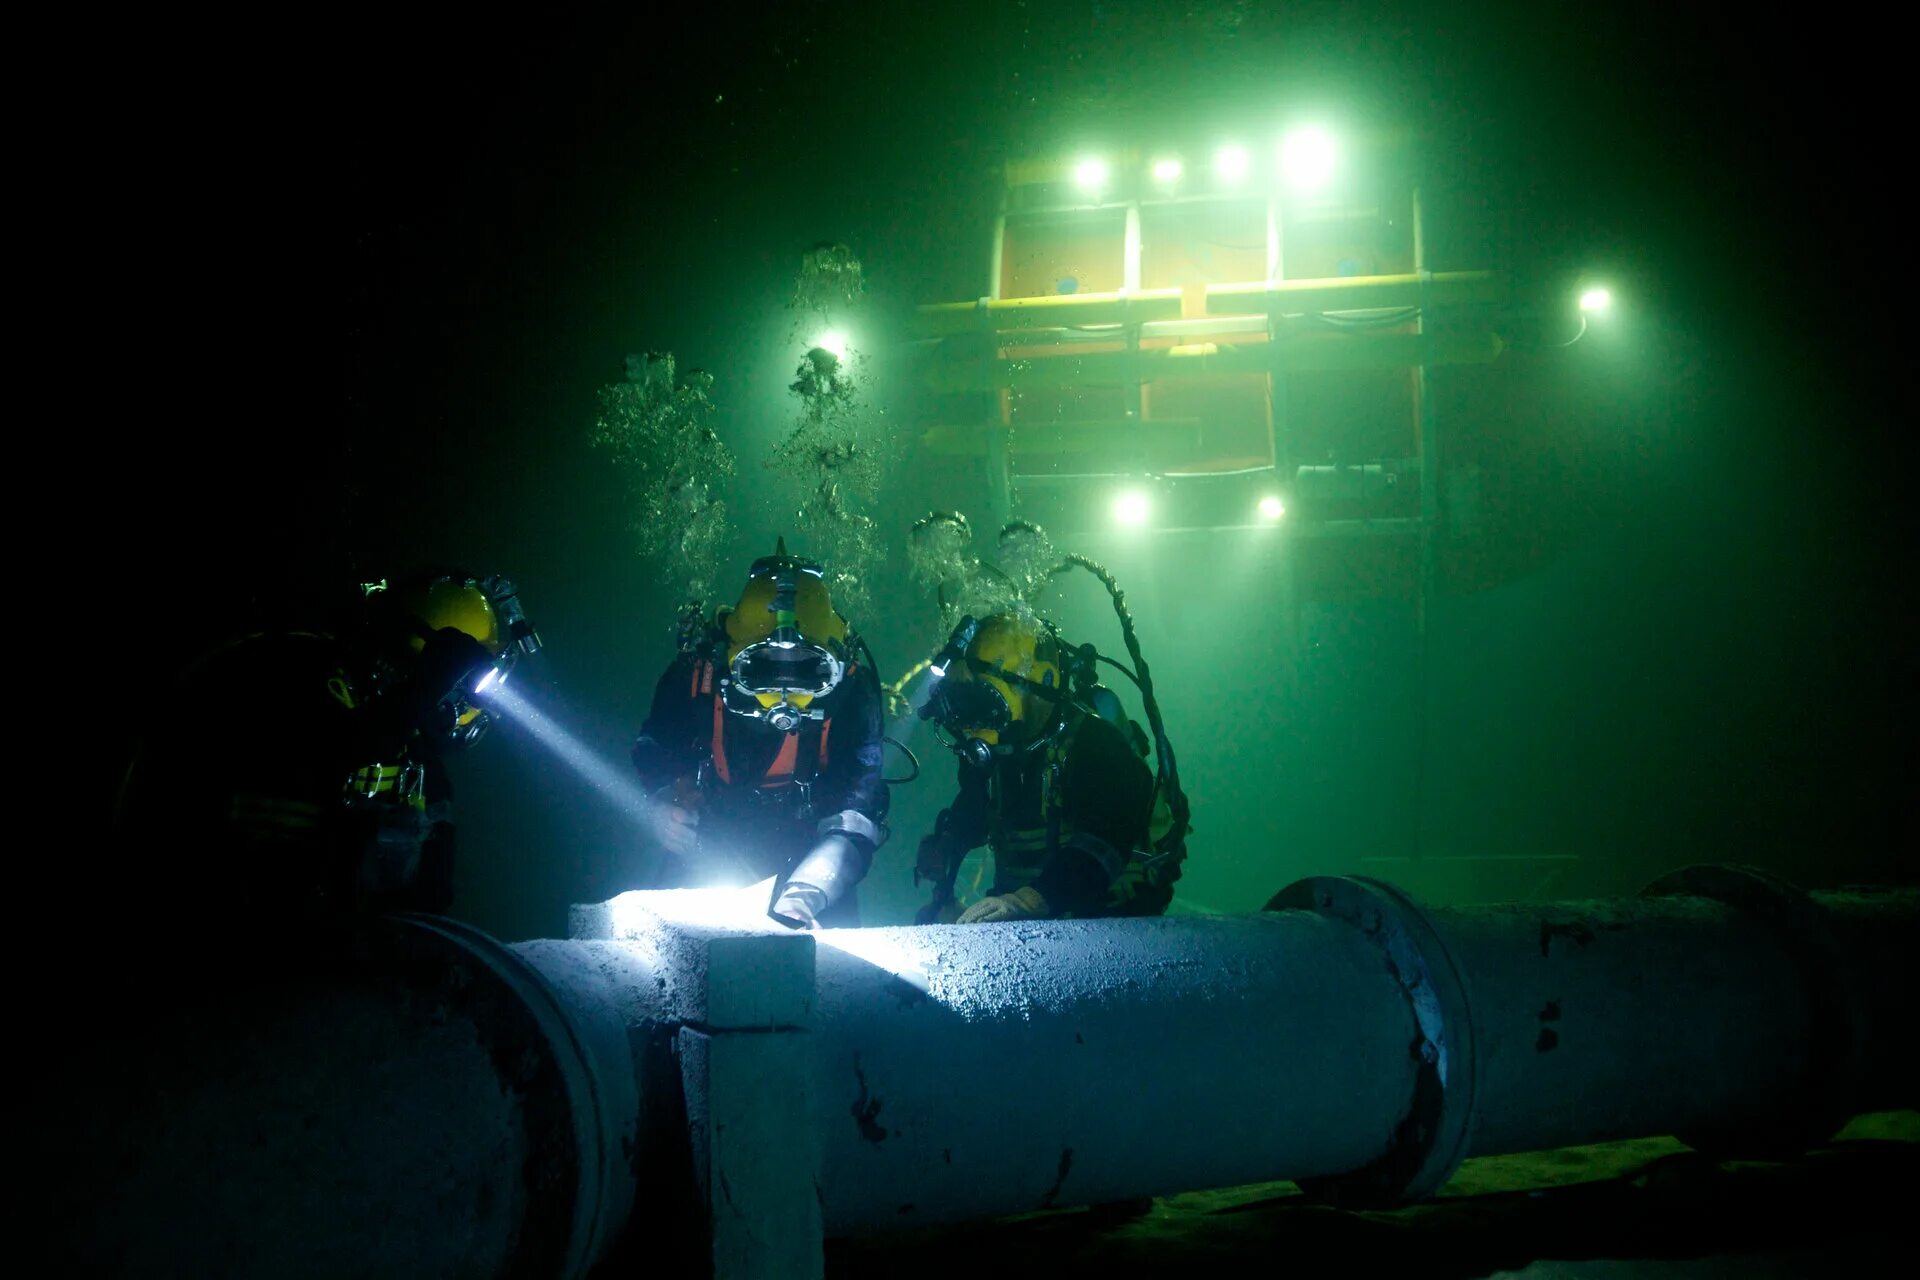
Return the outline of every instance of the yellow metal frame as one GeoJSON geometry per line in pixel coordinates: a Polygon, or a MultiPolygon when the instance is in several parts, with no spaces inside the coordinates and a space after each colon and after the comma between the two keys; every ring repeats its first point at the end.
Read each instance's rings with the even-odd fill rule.
{"type": "MultiPolygon", "coordinates": [[[[1207,285],[1204,291],[1204,314],[1209,317],[1306,315],[1433,306],[1492,305],[1506,301],[1505,284],[1490,271],[1313,279],[1207,285]]],[[[971,332],[1005,333],[1023,329],[1109,324],[1130,325],[1184,318],[1195,290],[1161,289],[1040,296],[918,306],[915,324],[921,337],[942,337],[971,332]]]]}
{"type": "MultiPolygon", "coordinates": [[[[1005,164],[1003,202],[994,226],[988,289],[977,300],[921,305],[913,318],[917,336],[936,342],[924,372],[928,389],[942,395],[987,394],[996,406],[982,422],[939,422],[924,433],[923,444],[933,454],[986,456],[990,489],[989,513],[1010,513],[1015,458],[1092,457],[1111,445],[1117,456],[1179,455],[1182,437],[1199,442],[1206,432],[1199,422],[1148,422],[1147,389],[1164,382],[1268,375],[1270,466],[1290,465],[1271,418],[1274,390],[1292,374],[1406,370],[1413,372],[1413,447],[1421,475],[1419,518],[1333,521],[1327,524],[1421,534],[1423,562],[1437,521],[1438,445],[1426,371],[1436,366],[1492,363],[1505,349],[1495,319],[1510,301],[1505,280],[1490,271],[1428,272],[1420,191],[1393,192],[1391,204],[1410,194],[1411,272],[1309,279],[1286,279],[1286,229],[1320,213],[1386,216],[1377,194],[1373,204],[1298,202],[1264,179],[1233,190],[1194,186],[1175,192],[1152,189],[1143,176],[1155,149],[1134,147],[1106,154],[1113,182],[1101,192],[1076,192],[1072,185],[1079,154],[1020,158],[1005,164]],[[1142,289],[1143,212],[1161,204],[1264,201],[1267,243],[1264,278],[1142,289]],[[1111,217],[1124,209],[1121,288],[1112,291],[1001,297],[1010,224],[1111,217]],[[1026,424],[1011,430],[1005,418],[1021,391],[1132,389],[1131,407],[1120,417],[1026,424]]],[[[1209,464],[1167,475],[1246,473],[1214,468],[1209,464]]],[[[1052,475],[1050,481],[1087,480],[1107,474],[1095,468],[1077,476],[1052,475]]],[[[1050,477],[1024,470],[1022,483],[1050,477]]]]}

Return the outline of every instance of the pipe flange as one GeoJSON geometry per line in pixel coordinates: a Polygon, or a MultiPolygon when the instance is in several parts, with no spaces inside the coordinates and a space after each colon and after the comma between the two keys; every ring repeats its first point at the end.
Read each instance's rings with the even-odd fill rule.
{"type": "Polygon", "coordinates": [[[1867,1067],[1869,1019],[1828,911],[1803,889],[1766,871],[1742,865],[1704,864],[1683,868],[1658,879],[1641,891],[1644,897],[1694,896],[1718,902],[1755,919],[1774,932],[1805,981],[1810,1006],[1807,1074],[1798,1107],[1782,1109],[1762,1117],[1744,1117],[1712,1130],[1675,1135],[1692,1148],[1725,1158],[1794,1156],[1829,1140],[1854,1115],[1854,1102],[1867,1067]]]}
{"type": "Polygon", "coordinates": [[[1380,948],[1414,1015],[1418,1031],[1410,1050],[1416,1064],[1416,1083],[1411,1108],[1396,1130],[1392,1147],[1370,1166],[1348,1173],[1299,1183],[1307,1194],[1349,1206],[1391,1205],[1423,1199],[1437,1192],[1453,1175],[1466,1156],[1474,1111],[1477,1074],[1468,988],[1435,928],[1409,896],[1389,883],[1366,877],[1311,877],[1288,886],[1265,905],[1267,910],[1302,909],[1355,927],[1380,948]]]}
{"type": "Polygon", "coordinates": [[[365,934],[360,945],[370,969],[471,1024],[492,1059],[502,1088],[512,1092],[522,1108],[527,1139],[523,1184],[539,1193],[530,1196],[508,1270],[514,1274],[574,1277],[586,1274],[606,1228],[599,1162],[591,1158],[592,1114],[598,1106],[588,1054],[544,979],[525,960],[485,932],[449,918],[411,914],[386,917],[365,934]]]}

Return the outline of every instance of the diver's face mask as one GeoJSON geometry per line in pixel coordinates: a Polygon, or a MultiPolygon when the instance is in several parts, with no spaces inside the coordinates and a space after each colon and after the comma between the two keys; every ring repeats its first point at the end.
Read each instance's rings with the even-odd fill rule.
{"type": "Polygon", "coordinates": [[[951,733],[985,733],[1002,734],[1012,727],[1014,719],[1008,700],[1001,691],[985,681],[950,674],[938,681],[921,713],[923,718],[931,719],[951,733]]]}
{"type": "Polygon", "coordinates": [[[418,658],[418,684],[424,709],[424,730],[449,745],[466,746],[480,739],[492,721],[484,704],[504,684],[513,669],[521,650],[511,645],[496,657],[474,638],[456,629],[446,627],[430,636],[418,658]]]}
{"type": "Polygon", "coordinates": [[[763,640],[744,646],[729,663],[726,707],[734,713],[762,720],[779,732],[792,732],[804,719],[822,719],[825,713],[812,703],[835,690],[846,672],[843,661],[823,646],[805,641],[794,628],[782,627],[763,640]]]}
{"type": "Polygon", "coordinates": [[[724,683],[724,706],[732,713],[759,720],[781,733],[793,732],[805,720],[826,718],[814,701],[835,691],[845,675],[844,659],[825,643],[838,621],[841,634],[845,625],[830,609],[819,564],[786,556],[783,543],[781,553],[754,562],[738,609],[727,611],[721,628],[738,648],[727,662],[724,683]],[[809,631],[802,632],[803,595],[808,597],[809,631]],[[772,624],[768,632],[758,632],[763,620],[772,624]]]}
{"type": "Polygon", "coordinates": [[[982,662],[968,655],[981,628],[976,618],[964,617],[930,667],[936,679],[919,716],[934,723],[942,742],[968,763],[984,767],[996,752],[1010,749],[1020,718],[1008,696],[1010,690],[1019,690],[1031,710],[1034,697],[1057,701],[1062,692],[1051,684],[1038,684],[1014,672],[982,662]]]}
{"type": "MultiPolygon", "coordinates": [[[[505,631],[505,646],[498,655],[491,655],[478,641],[453,628],[436,634],[448,637],[449,650],[438,674],[443,678],[447,670],[458,668],[458,673],[450,683],[442,684],[438,678],[428,688],[444,687],[446,691],[437,701],[433,717],[435,729],[452,745],[467,746],[481,738],[491,723],[484,701],[503,686],[520,658],[540,652],[544,644],[520,602],[514,584],[498,574],[471,584],[486,595],[505,631]]],[[[429,639],[428,652],[433,650],[435,639],[429,639]]]]}
{"type": "Polygon", "coordinates": [[[1013,725],[1013,717],[1007,699],[999,690],[984,681],[961,678],[952,673],[939,677],[920,715],[934,722],[940,741],[969,764],[982,768],[990,762],[996,745],[1013,725]]]}
{"type": "Polygon", "coordinates": [[[744,692],[754,694],[802,695],[810,698],[823,696],[836,688],[844,674],[844,664],[825,647],[808,643],[791,634],[783,636],[777,631],[767,639],[743,647],[730,663],[729,672],[733,685],[744,692]]]}

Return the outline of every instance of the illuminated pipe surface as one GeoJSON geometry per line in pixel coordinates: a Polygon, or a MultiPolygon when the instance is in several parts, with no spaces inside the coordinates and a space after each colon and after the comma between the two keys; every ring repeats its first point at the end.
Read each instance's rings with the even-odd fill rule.
{"type": "Polygon", "coordinates": [[[1414,1019],[1371,943],[1354,929],[1313,915],[1035,922],[991,928],[938,926],[847,931],[825,937],[817,952],[821,1190],[826,1232],[832,1234],[1299,1176],[1329,1175],[1366,1165],[1388,1146],[1414,1086],[1414,1019]]]}

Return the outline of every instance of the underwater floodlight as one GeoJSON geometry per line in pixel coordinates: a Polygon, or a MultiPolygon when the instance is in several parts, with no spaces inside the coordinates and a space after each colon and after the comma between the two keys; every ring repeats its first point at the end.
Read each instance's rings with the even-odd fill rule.
{"type": "Polygon", "coordinates": [[[1184,169],[1182,161],[1177,158],[1164,158],[1154,162],[1151,169],[1151,176],[1157,182],[1164,185],[1171,185],[1178,182],[1183,175],[1184,169]]]}
{"type": "Polygon", "coordinates": [[[1335,168],[1337,151],[1332,135],[1320,127],[1304,127],[1290,132],[1282,141],[1280,152],[1281,169],[1289,185],[1299,192],[1317,191],[1327,184],[1335,168]]]}
{"type": "Polygon", "coordinates": [[[1281,498],[1274,495],[1262,496],[1258,503],[1258,510],[1261,517],[1268,520],[1276,520],[1284,516],[1285,508],[1281,498]]]}
{"type": "Polygon", "coordinates": [[[490,667],[482,676],[474,688],[475,695],[483,694],[501,678],[501,670],[496,667],[490,667]]]}
{"type": "Polygon", "coordinates": [[[1106,161],[1097,157],[1084,159],[1075,166],[1073,173],[1074,184],[1085,193],[1095,194],[1105,189],[1110,179],[1110,167],[1106,161]]]}
{"type": "Polygon", "coordinates": [[[834,355],[836,359],[845,361],[849,347],[848,339],[842,331],[831,330],[814,338],[810,344],[811,348],[824,350],[834,355]]]}
{"type": "Polygon", "coordinates": [[[1250,170],[1251,162],[1249,154],[1245,148],[1237,145],[1229,144],[1218,149],[1215,154],[1214,165],[1216,176],[1225,182],[1236,183],[1243,180],[1250,170]]]}
{"type": "Polygon", "coordinates": [[[1116,497],[1112,505],[1112,514],[1117,523],[1128,526],[1138,526],[1147,523],[1151,510],[1150,498],[1144,491],[1131,490],[1122,493],[1116,497]]]}
{"type": "Polygon", "coordinates": [[[1592,287],[1581,291],[1578,302],[1579,309],[1584,313],[1595,314],[1604,312],[1611,306],[1611,293],[1606,287],[1592,287]]]}

